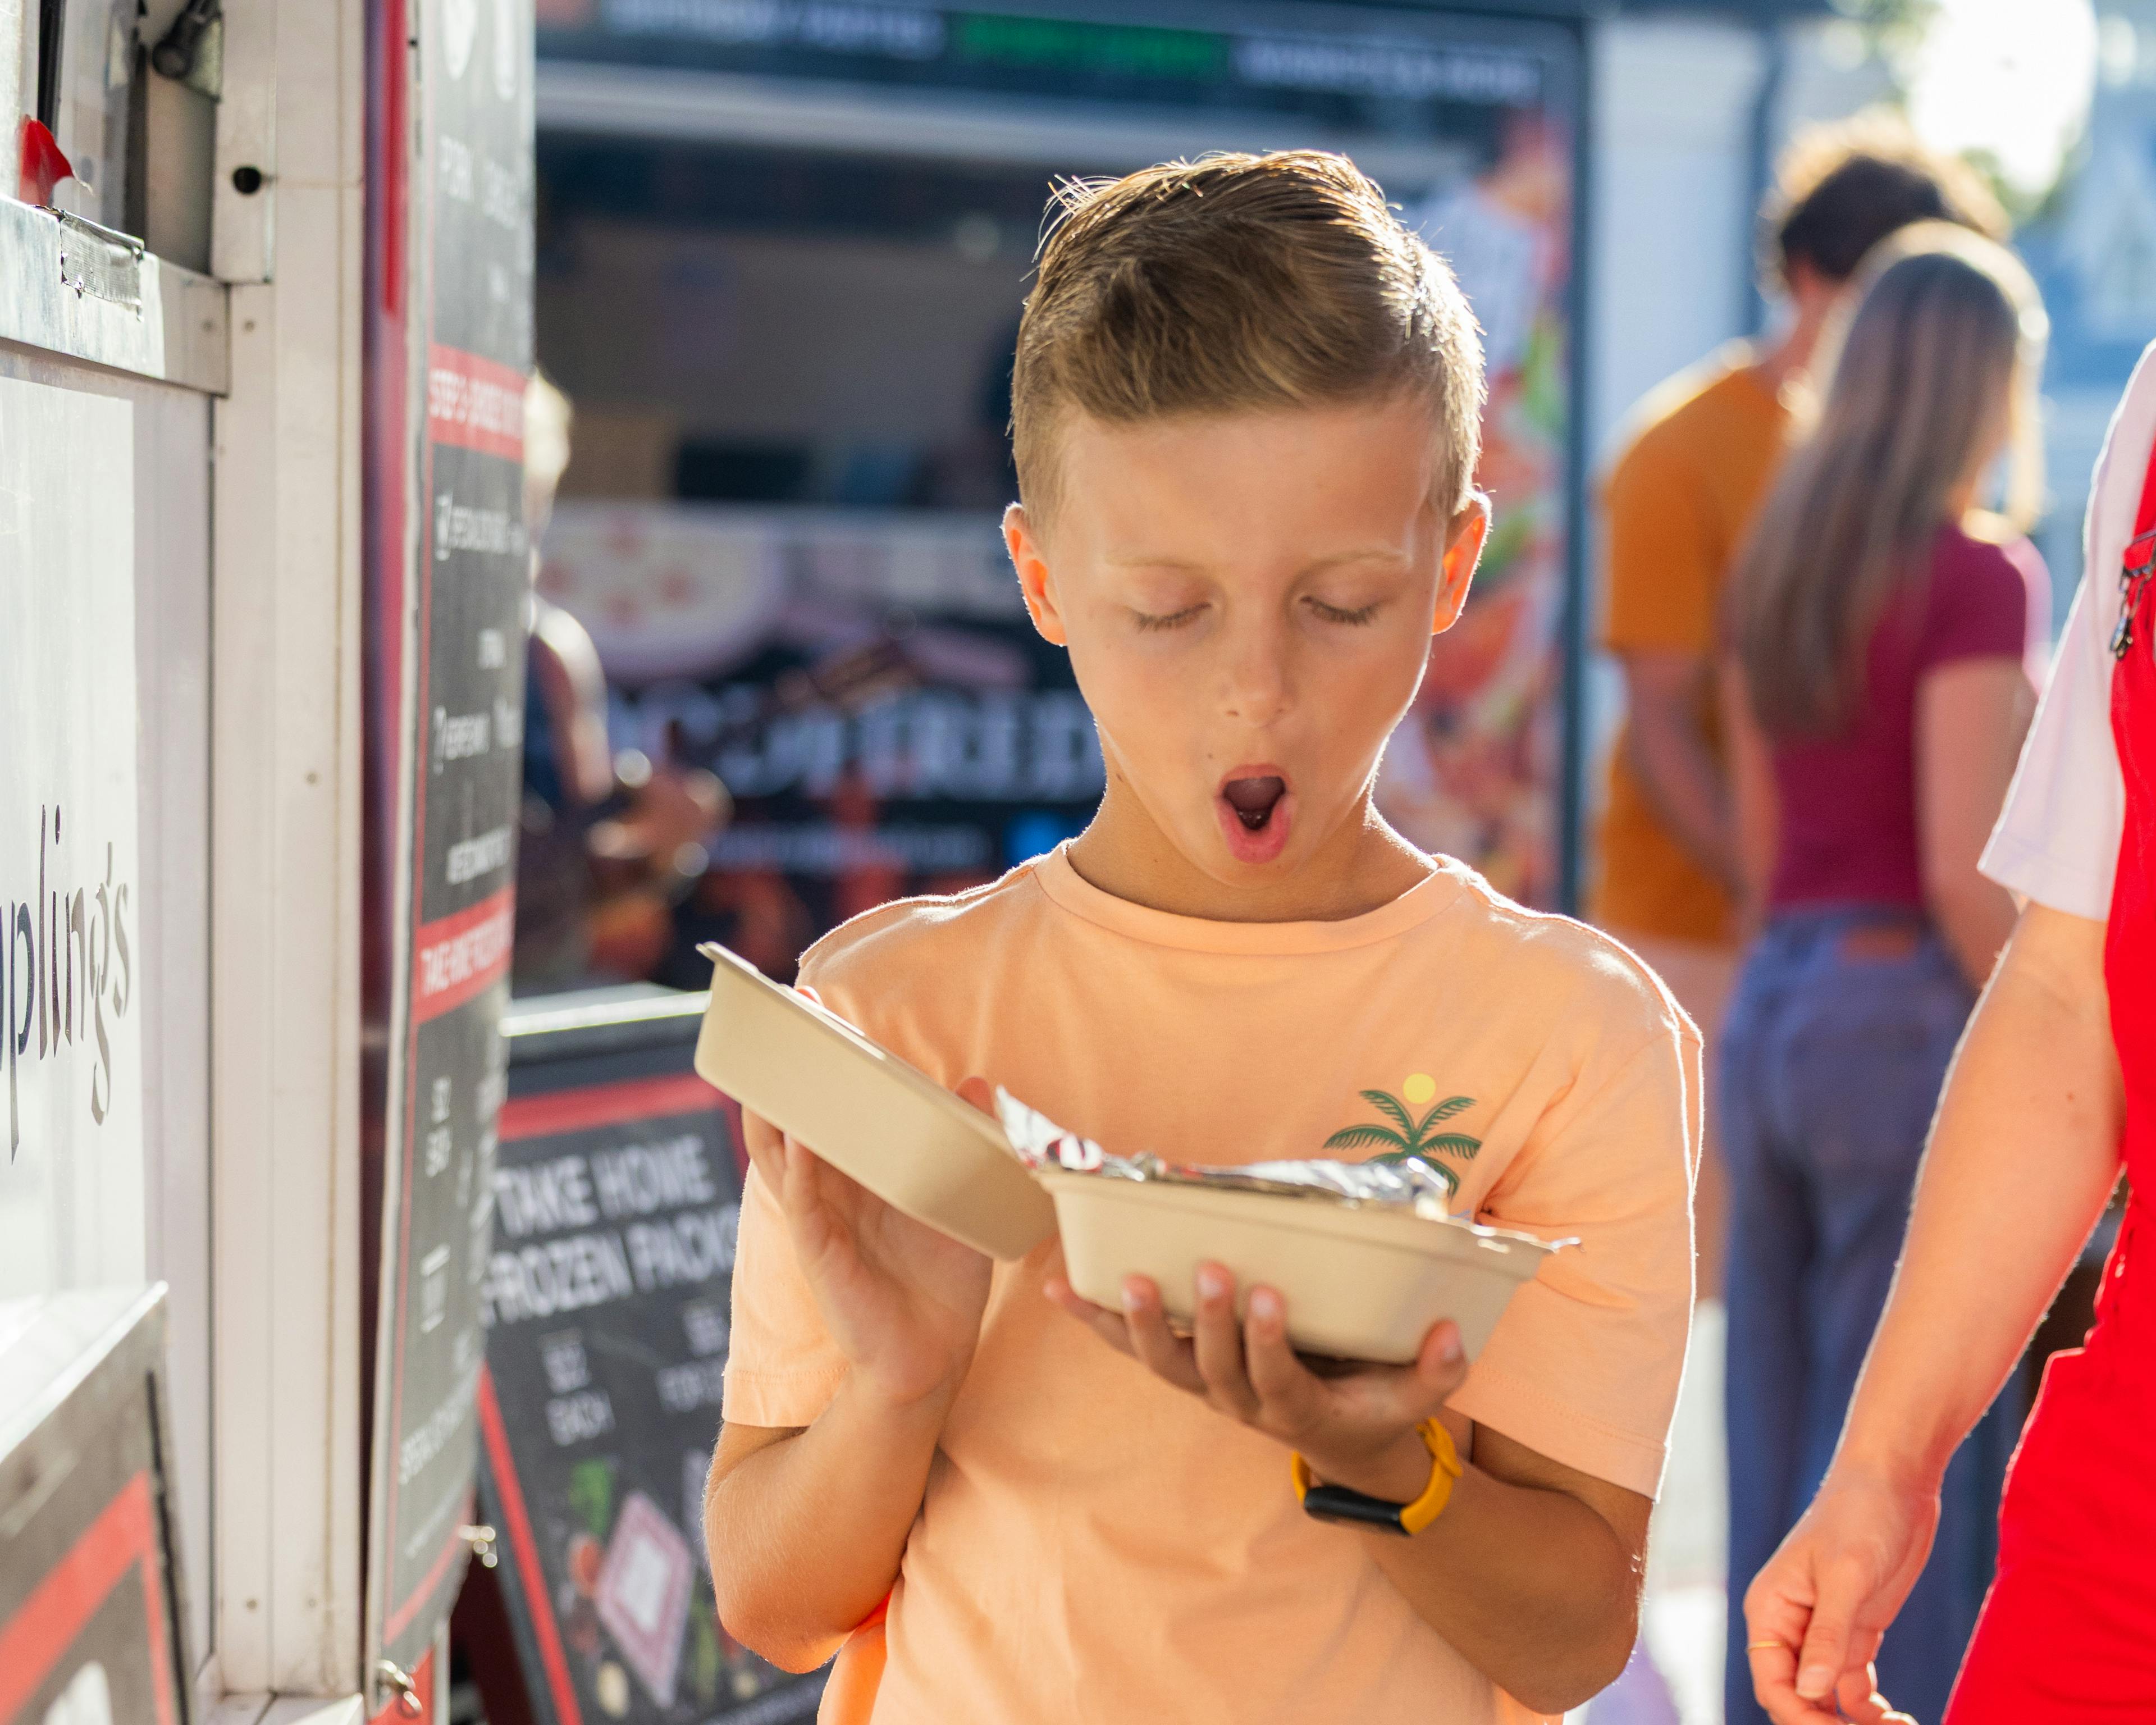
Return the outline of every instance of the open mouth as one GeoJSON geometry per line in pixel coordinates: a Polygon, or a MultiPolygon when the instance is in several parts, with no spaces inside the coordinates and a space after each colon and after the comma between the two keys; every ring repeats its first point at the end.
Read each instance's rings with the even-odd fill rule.
{"type": "Polygon", "coordinates": [[[1224,786],[1220,793],[1245,829],[1255,834],[1265,829],[1286,789],[1285,779],[1276,775],[1229,779],[1224,786]]]}
{"type": "Polygon", "coordinates": [[[1259,865],[1276,860],[1284,850],[1294,813],[1294,798],[1284,775],[1260,764],[1238,769],[1223,779],[1217,793],[1216,806],[1223,836],[1232,855],[1243,863],[1259,865]]]}

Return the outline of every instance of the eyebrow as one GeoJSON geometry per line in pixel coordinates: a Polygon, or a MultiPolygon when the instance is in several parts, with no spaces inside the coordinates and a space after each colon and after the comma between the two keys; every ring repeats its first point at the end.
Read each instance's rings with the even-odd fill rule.
{"type": "MultiPolygon", "coordinates": [[[[1368,562],[1380,562],[1399,564],[1409,561],[1406,554],[1394,547],[1370,546],[1318,557],[1299,568],[1298,574],[1315,573],[1346,564],[1368,562]]],[[[1171,557],[1135,553],[1108,555],[1103,561],[1113,567],[1142,567],[1199,572],[1210,566],[1204,563],[1171,557]]]]}

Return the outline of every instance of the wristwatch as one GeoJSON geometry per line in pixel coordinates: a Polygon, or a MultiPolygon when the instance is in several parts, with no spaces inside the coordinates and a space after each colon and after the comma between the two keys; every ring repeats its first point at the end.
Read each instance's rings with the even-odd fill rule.
{"type": "Polygon", "coordinates": [[[1291,1479],[1305,1512],[1316,1518],[1359,1526],[1407,1537],[1418,1533],[1436,1519],[1448,1502],[1453,1485],[1464,1470],[1451,1435],[1435,1416],[1421,1422],[1415,1430],[1432,1457],[1431,1476],[1421,1495],[1405,1505],[1378,1498],[1342,1486],[1317,1482],[1306,1459],[1298,1452],[1291,1453],[1291,1479]]]}

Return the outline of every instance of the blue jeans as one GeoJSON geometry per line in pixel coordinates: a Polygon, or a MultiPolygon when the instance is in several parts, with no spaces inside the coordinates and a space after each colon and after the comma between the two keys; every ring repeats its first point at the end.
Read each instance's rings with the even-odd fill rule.
{"type": "MultiPolygon", "coordinates": [[[[1937,935],[1918,920],[1884,909],[1791,913],[1774,922],[1747,954],[1723,1032],[1717,1096],[1730,1188],[1726,1406],[1729,1471],[1729,1650],[1726,1674],[1726,1725],[1764,1725],[1751,1688],[1742,1604],[1745,1590],[1814,1494],[1828,1464],[1895,1269],[1931,1116],[1974,997],[1937,935]]],[[[1937,1543],[1877,1658],[1881,1688],[1896,1706],[1928,1722],[1940,1718],[1993,1569],[1999,1488],[2014,1436],[2010,1394],[1981,1422],[1948,1469],[1937,1543]]]]}

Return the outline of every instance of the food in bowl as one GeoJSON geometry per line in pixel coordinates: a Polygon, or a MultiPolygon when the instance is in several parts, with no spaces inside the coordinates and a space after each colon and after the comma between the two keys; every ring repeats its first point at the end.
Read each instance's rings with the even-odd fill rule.
{"type": "Polygon", "coordinates": [[[1566,1244],[1475,1224],[1446,1214],[1442,1176],[1416,1163],[1281,1162],[1239,1168],[1199,1168],[1167,1163],[1156,1157],[1116,1158],[1059,1128],[1005,1093],[998,1102],[1007,1136],[1053,1198],[1070,1284],[1084,1298],[1114,1309],[1127,1277],[1142,1275],[1157,1284],[1167,1316],[1186,1325],[1195,1310],[1194,1273],[1200,1262],[1219,1262],[1235,1276],[1239,1304],[1254,1284],[1272,1287],[1285,1299],[1290,1343],[1305,1353],[1386,1363],[1413,1360],[1432,1324],[1453,1319],[1469,1359],[1479,1354],[1517,1287],[1534,1276],[1544,1259],[1566,1244]]]}

